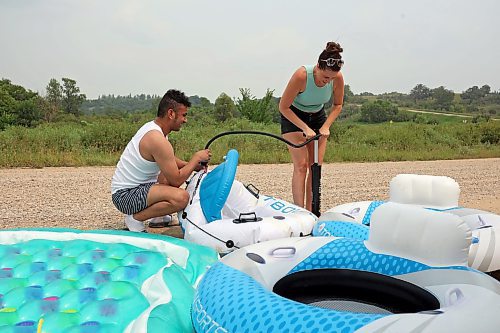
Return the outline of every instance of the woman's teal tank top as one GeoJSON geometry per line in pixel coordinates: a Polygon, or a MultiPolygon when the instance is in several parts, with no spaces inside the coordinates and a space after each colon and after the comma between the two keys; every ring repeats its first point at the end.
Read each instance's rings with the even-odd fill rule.
{"type": "Polygon", "coordinates": [[[314,65],[306,65],[302,67],[306,68],[307,77],[306,86],[305,90],[297,95],[292,104],[294,106],[300,110],[306,112],[314,113],[320,111],[324,104],[328,102],[332,95],[332,82],[330,82],[323,87],[318,87],[315,83],[314,79],[313,72],[314,65]]]}

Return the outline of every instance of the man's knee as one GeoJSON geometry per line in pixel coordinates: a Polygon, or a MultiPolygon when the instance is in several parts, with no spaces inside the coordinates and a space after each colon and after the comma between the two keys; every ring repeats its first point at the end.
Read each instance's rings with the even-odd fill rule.
{"type": "Polygon", "coordinates": [[[188,205],[190,197],[188,192],[187,191],[183,189],[179,189],[179,193],[177,202],[178,210],[183,209],[188,205]]]}
{"type": "Polygon", "coordinates": [[[168,201],[170,205],[174,207],[177,211],[185,208],[188,204],[190,198],[188,193],[186,190],[182,189],[176,189],[174,193],[168,201]]]}
{"type": "Polygon", "coordinates": [[[162,214],[169,214],[173,212],[179,211],[183,209],[188,205],[189,199],[189,194],[185,190],[179,189],[175,194],[175,195],[166,200],[155,203],[155,206],[160,210],[165,212],[162,214]]]}

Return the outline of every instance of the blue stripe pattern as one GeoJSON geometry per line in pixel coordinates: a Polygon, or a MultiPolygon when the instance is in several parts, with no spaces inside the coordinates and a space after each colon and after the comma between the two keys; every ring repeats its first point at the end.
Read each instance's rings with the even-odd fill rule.
{"type": "Polygon", "coordinates": [[[199,333],[218,332],[245,333],[264,332],[269,333],[273,332],[288,333],[294,332],[307,333],[334,332],[350,333],[385,315],[344,312],[315,307],[288,300],[266,289],[254,279],[242,272],[219,262],[207,271],[198,288],[192,308],[192,319],[195,330],[199,333]]]}
{"type": "Polygon", "coordinates": [[[466,266],[432,267],[412,260],[390,255],[374,253],[367,249],[363,241],[359,240],[340,238],[332,241],[317,250],[291,270],[289,274],[301,271],[307,270],[327,268],[338,268],[359,270],[366,271],[392,276],[411,273],[431,269],[451,269],[476,271],[466,266]]]}
{"type": "Polygon", "coordinates": [[[356,222],[334,221],[321,221],[316,224],[313,229],[312,234],[314,236],[319,236],[332,237],[330,236],[367,240],[369,233],[369,227],[365,225],[356,222]]]}
{"type": "Polygon", "coordinates": [[[375,209],[381,205],[385,203],[385,201],[372,201],[369,206],[362,221],[362,224],[365,225],[369,225],[371,220],[371,217],[375,209]]]}

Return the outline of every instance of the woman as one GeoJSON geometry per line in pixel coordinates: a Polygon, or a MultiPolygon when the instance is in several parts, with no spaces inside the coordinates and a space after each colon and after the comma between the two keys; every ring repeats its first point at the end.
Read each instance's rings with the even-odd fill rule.
{"type": "MultiPolygon", "coordinates": [[[[316,65],[303,66],[296,70],[289,81],[280,101],[279,108],[281,115],[281,131],[283,138],[296,144],[302,143],[307,139],[315,136],[317,131],[321,135],[319,142],[319,164],[322,164],[326,148],[327,139],[330,134],[330,127],[340,113],[342,108],[344,91],[344,80],[340,70],[344,62],[341,56],[342,48],[338,43],[329,42],[319,57],[316,65]],[[326,115],[324,105],[333,97],[333,106],[328,116],[326,115]]],[[[312,191],[311,175],[308,171],[314,162],[314,142],[312,142],[301,148],[288,147],[293,162],[292,191],[294,203],[303,208],[305,199],[305,208],[311,211],[312,191]]]]}

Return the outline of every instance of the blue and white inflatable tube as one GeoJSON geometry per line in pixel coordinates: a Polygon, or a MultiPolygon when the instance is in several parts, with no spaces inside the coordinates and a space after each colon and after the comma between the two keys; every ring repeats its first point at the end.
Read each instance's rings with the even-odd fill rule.
{"type": "Polygon", "coordinates": [[[320,236],[352,237],[359,239],[367,239],[370,225],[374,211],[388,202],[406,204],[409,208],[414,207],[459,216],[472,229],[472,244],[470,248],[468,264],[469,266],[485,272],[500,270],[500,215],[485,211],[462,207],[458,205],[460,190],[458,183],[450,177],[407,174],[399,174],[390,181],[389,201],[364,201],[341,204],[330,209],[321,216],[313,231],[313,235],[320,236]]]}
{"type": "Polygon", "coordinates": [[[193,176],[186,188],[190,196],[190,201],[187,207],[178,213],[179,220],[184,232],[184,238],[195,243],[215,248],[219,253],[227,253],[241,247],[256,243],[279,238],[310,235],[317,218],[310,212],[291,203],[269,196],[261,194],[255,189],[250,186],[246,186],[235,179],[238,160],[238,151],[231,150],[227,153],[225,161],[207,173],[201,171],[193,176]]]}
{"type": "MultiPolygon", "coordinates": [[[[403,223],[402,219],[379,223],[379,229],[391,226],[394,232],[391,238],[374,226],[369,241],[344,238],[326,237],[288,238],[251,245],[227,255],[209,269],[198,286],[192,308],[192,320],[196,332],[300,332],[304,333],[327,332],[496,332],[500,326],[500,282],[479,271],[467,267],[467,250],[471,240],[470,230],[460,219],[451,217],[438,225],[435,220],[437,216],[430,214],[422,227],[438,232],[447,232],[448,242],[435,242],[436,238],[414,240],[412,233],[420,225],[403,223]]],[[[399,207],[391,207],[398,212],[399,207]]]]}

